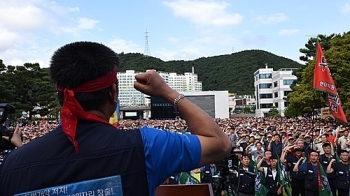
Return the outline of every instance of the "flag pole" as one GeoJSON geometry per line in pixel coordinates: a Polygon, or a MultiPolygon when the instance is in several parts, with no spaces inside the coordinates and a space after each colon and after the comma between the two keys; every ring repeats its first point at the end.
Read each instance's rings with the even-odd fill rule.
{"type": "MultiPolygon", "coordinates": [[[[316,95],[316,90],[317,89],[313,88],[313,97],[312,114],[312,125],[313,125],[310,133],[314,134],[314,132],[316,128],[316,124],[315,120],[316,110],[315,112],[316,108],[316,99],[317,93],[316,95]]],[[[317,48],[319,43],[319,39],[317,34],[316,38],[316,42],[315,47],[316,52],[314,58],[314,59],[316,62],[317,56],[317,52],[318,52],[317,48]]],[[[311,145],[311,149],[314,149],[314,141],[309,145],[311,145]]],[[[317,67],[314,67],[314,73],[316,68],[317,67]]],[[[316,66],[316,65],[314,62],[314,66],[316,66]]],[[[313,139],[315,138],[311,137],[313,141],[313,139]]],[[[314,80],[313,82],[315,82],[314,80]]]]}

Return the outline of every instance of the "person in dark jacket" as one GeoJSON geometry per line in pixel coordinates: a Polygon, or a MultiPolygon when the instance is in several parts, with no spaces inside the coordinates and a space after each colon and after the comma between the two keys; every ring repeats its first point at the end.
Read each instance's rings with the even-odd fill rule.
{"type": "MultiPolygon", "coordinates": [[[[266,185],[265,185],[268,190],[268,192],[267,196],[282,196],[283,194],[283,187],[282,185],[278,183],[278,176],[280,175],[278,171],[277,170],[277,156],[271,156],[269,159],[271,164],[267,167],[261,167],[261,162],[263,161],[260,161],[257,165],[259,171],[263,172],[266,180],[266,185]]],[[[265,156],[264,159],[267,159],[265,156]]]]}
{"type": "Polygon", "coordinates": [[[241,162],[239,169],[240,169],[238,189],[239,193],[240,196],[253,196],[255,195],[255,191],[254,187],[255,183],[255,177],[252,175],[250,174],[254,173],[254,167],[250,165],[249,166],[250,160],[250,159],[249,155],[245,154],[243,154],[240,162],[241,162]]]}
{"type": "Polygon", "coordinates": [[[306,161],[301,164],[300,163],[304,158],[305,157],[301,157],[295,165],[293,169],[293,172],[304,172],[304,176],[305,182],[304,186],[305,190],[305,195],[308,196],[317,196],[319,195],[318,182],[319,162],[319,154],[318,152],[313,150],[310,154],[310,156],[309,161],[306,161]]]}
{"type": "Polygon", "coordinates": [[[280,139],[279,133],[278,135],[277,132],[274,136],[274,141],[272,141],[269,143],[268,150],[271,150],[272,154],[272,155],[276,156],[281,157],[282,152],[283,148],[283,145],[280,139]]]}
{"type": "Polygon", "coordinates": [[[338,196],[347,196],[349,195],[350,177],[349,158],[349,152],[345,150],[341,150],[339,158],[340,158],[340,162],[336,162],[335,158],[331,160],[327,168],[327,173],[329,174],[333,172],[336,174],[336,182],[338,194],[338,196]]]}

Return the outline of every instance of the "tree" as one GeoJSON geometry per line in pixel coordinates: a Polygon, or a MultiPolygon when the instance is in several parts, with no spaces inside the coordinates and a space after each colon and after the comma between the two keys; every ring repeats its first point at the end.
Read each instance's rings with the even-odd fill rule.
{"type": "Polygon", "coordinates": [[[280,116],[279,112],[275,106],[272,106],[267,114],[268,117],[280,117],[280,116]]]}
{"type": "Polygon", "coordinates": [[[246,106],[242,109],[242,113],[248,113],[246,114],[253,113],[250,107],[251,106],[246,106]]]}
{"type": "Polygon", "coordinates": [[[285,107],[284,113],[285,117],[290,118],[297,117],[299,115],[299,111],[296,110],[297,107],[290,105],[286,108],[285,107]]]}
{"type": "Polygon", "coordinates": [[[2,96],[0,98],[0,102],[5,102],[12,103],[16,108],[17,116],[20,116],[22,111],[29,111],[29,119],[33,116],[31,115],[39,114],[43,116],[47,115],[51,109],[57,106],[58,104],[55,94],[56,91],[50,80],[47,70],[40,68],[38,63],[33,64],[29,63],[25,63],[24,65],[14,66],[10,65],[6,67],[1,66],[3,71],[0,75],[1,82],[0,85],[0,92],[2,92],[2,96]]]}
{"type": "MultiPolygon", "coordinates": [[[[324,50],[328,50],[330,47],[330,41],[335,35],[336,34],[332,34],[328,36],[319,34],[317,37],[313,37],[309,38],[309,39],[305,45],[305,48],[303,48],[299,49],[300,52],[304,54],[304,55],[299,57],[300,60],[305,62],[306,63],[304,64],[308,66],[310,62],[316,55],[316,48],[317,40],[320,42],[323,47],[324,50]]],[[[302,67],[293,71],[293,74],[298,77],[295,83],[295,84],[300,83],[302,78],[302,74],[306,66],[304,66],[305,67],[302,67]]]]}
{"type": "Polygon", "coordinates": [[[304,55],[299,57],[300,60],[305,62],[306,64],[310,63],[308,62],[313,59],[314,56],[315,58],[316,52],[316,46],[317,40],[319,40],[324,50],[326,50],[330,49],[330,40],[334,38],[336,34],[332,34],[328,36],[319,34],[317,37],[311,37],[305,45],[306,48],[303,48],[299,49],[300,52],[304,54],[304,55]]]}
{"type": "MultiPolygon", "coordinates": [[[[319,36],[320,41],[331,72],[341,99],[343,108],[346,114],[350,114],[350,92],[346,89],[350,88],[350,32],[348,32],[341,35],[339,34],[332,34],[329,36],[319,36]]],[[[318,40],[314,38],[306,44],[308,50],[299,50],[305,54],[305,58],[308,62],[304,69],[297,74],[298,79],[296,83],[291,86],[293,92],[289,93],[286,100],[291,104],[288,107],[287,113],[294,116],[312,112],[315,109],[323,107],[327,105],[327,94],[322,92],[316,91],[313,88],[313,75],[315,63],[314,59],[309,58],[316,55],[313,50],[316,50],[313,41],[318,40]]]]}

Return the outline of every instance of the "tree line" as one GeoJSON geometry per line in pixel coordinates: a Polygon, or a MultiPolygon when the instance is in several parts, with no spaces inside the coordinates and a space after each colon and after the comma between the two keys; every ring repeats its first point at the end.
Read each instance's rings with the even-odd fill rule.
{"type": "Polygon", "coordinates": [[[27,113],[27,118],[32,119],[33,115],[39,114],[42,116],[50,116],[57,120],[60,108],[56,96],[56,88],[52,83],[49,76],[48,69],[41,68],[38,63],[26,63],[23,65],[14,66],[10,65],[6,66],[0,58],[0,94],[1,92],[0,103],[10,103],[16,107],[16,113],[11,115],[10,118],[20,118],[23,112],[27,113]]]}

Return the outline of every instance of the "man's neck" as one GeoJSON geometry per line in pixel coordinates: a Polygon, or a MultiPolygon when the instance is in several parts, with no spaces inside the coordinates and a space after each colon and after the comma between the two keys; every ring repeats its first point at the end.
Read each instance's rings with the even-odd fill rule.
{"type": "Polygon", "coordinates": [[[340,161],[343,163],[341,164],[348,165],[348,161],[344,162],[346,161],[340,161]]]}
{"type": "Polygon", "coordinates": [[[329,158],[332,156],[331,153],[325,153],[325,155],[328,159],[329,158]]]}

